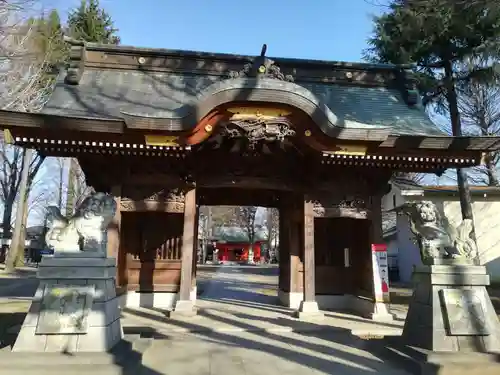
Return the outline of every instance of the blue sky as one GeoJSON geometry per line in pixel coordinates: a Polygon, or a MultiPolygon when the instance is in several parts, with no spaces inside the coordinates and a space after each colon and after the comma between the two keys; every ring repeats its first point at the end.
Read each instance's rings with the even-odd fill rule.
{"type": "MultiPolygon", "coordinates": [[[[362,51],[371,32],[371,16],[383,12],[385,0],[314,0],[310,1],[288,0],[259,0],[247,1],[213,0],[185,0],[181,1],[167,0],[100,0],[101,4],[113,18],[122,40],[122,44],[157,48],[180,49],[253,55],[259,54],[263,43],[268,44],[268,56],[348,61],[362,61],[362,51]]],[[[64,20],[68,10],[79,3],[79,0],[49,0],[48,5],[57,6],[64,20]]]]}

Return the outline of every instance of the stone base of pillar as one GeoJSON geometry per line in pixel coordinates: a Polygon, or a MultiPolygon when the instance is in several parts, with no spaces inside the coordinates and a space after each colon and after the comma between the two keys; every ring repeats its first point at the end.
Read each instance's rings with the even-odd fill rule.
{"type": "Polygon", "coordinates": [[[409,306],[402,337],[405,344],[434,352],[454,352],[458,354],[466,352],[500,353],[500,324],[485,286],[489,285],[489,277],[484,266],[450,265],[419,266],[414,272],[415,291],[409,306]]]}
{"type": "Polygon", "coordinates": [[[391,322],[396,318],[395,314],[390,313],[389,309],[388,308],[388,304],[387,304],[383,302],[375,302],[373,306],[374,311],[369,314],[370,319],[377,322],[391,322]]]}
{"type": "Polygon", "coordinates": [[[13,352],[44,353],[50,352],[55,353],[67,352],[71,353],[102,352],[108,351],[121,341],[123,337],[123,333],[120,321],[119,299],[116,297],[115,290],[116,259],[112,258],[90,258],[63,256],[59,257],[44,257],[39,265],[37,278],[41,281],[13,348],[13,352]]]}
{"type": "Polygon", "coordinates": [[[296,317],[303,320],[320,319],[324,317],[323,313],[319,310],[318,303],[315,301],[301,301],[300,307],[299,308],[296,312],[296,317]]]}
{"type": "Polygon", "coordinates": [[[193,317],[197,315],[197,309],[193,301],[191,300],[178,300],[175,305],[174,309],[173,310],[168,312],[168,317],[173,319],[178,318],[182,318],[193,317]]]}

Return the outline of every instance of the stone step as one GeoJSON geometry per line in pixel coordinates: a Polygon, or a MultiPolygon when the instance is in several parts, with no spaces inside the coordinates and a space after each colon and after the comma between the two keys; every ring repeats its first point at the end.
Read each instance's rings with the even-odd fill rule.
{"type": "MultiPolygon", "coordinates": [[[[73,374],[77,375],[81,374],[104,375],[124,374],[124,369],[130,370],[142,368],[142,354],[150,345],[153,340],[133,337],[127,337],[127,339],[118,344],[113,350],[108,353],[32,353],[21,352],[0,351],[0,375],[14,374],[23,374],[27,375],[36,374],[73,374]]],[[[134,372],[134,374],[140,374],[140,372],[134,372]]]]}
{"type": "Polygon", "coordinates": [[[87,364],[89,365],[69,365],[51,366],[13,367],[10,366],[6,368],[0,368],[0,375],[52,375],[56,374],[75,375],[121,375],[131,373],[139,375],[143,373],[130,366],[122,366],[111,364],[107,365],[97,364],[99,365],[92,364],[94,365],[87,364]]]}

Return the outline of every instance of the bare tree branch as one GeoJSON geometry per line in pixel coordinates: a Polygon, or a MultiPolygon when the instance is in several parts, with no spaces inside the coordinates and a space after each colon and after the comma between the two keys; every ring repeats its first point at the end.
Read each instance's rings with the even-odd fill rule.
{"type": "MultiPolygon", "coordinates": [[[[500,135],[500,86],[496,81],[489,82],[482,80],[476,80],[472,79],[465,84],[459,86],[458,105],[461,115],[463,132],[468,135],[483,136],[500,135]]],[[[494,186],[499,186],[499,181],[497,167],[500,156],[499,152],[486,153],[483,157],[483,165],[474,168],[470,178],[472,182],[483,185],[494,186]]],[[[473,67],[487,66],[487,62],[477,61],[467,61],[461,70],[469,70],[473,67]]]]}
{"type": "MultiPolygon", "coordinates": [[[[51,53],[52,43],[51,36],[41,45],[40,40],[39,25],[29,19],[37,12],[38,1],[33,0],[0,1],[0,108],[11,110],[31,112],[39,111],[45,103],[53,87],[54,77],[51,73],[52,68],[49,59],[51,53]]],[[[4,209],[2,221],[3,235],[9,237],[11,233],[11,224],[15,201],[24,197],[18,197],[19,187],[21,181],[22,161],[25,151],[19,148],[8,145],[1,139],[0,144],[0,199],[4,209]]],[[[30,170],[28,180],[28,194],[36,176],[44,161],[44,157],[37,155],[30,162],[30,170]]]]}
{"type": "Polygon", "coordinates": [[[255,242],[256,227],[255,224],[256,215],[258,207],[252,206],[242,206],[237,208],[236,222],[245,232],[249,240],[250,245],[249,249],[248,260],[249,263],[253,263],[253,246],[255,242]]]}
{"type": "Polygon", "coordinates": [[[274,254],[274,257],[278,259],[277,252],[277,247],[279,236],[279,221],[280,219],[279,214],[279,210],[276,208],[267,208],[267,215],[266,222],[268,238],[268,247],[270,251],[274,254]]]}

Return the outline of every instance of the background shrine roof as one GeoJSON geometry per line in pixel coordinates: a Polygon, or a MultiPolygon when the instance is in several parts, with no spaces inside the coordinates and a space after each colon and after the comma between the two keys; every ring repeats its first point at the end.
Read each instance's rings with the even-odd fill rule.
{"type": "MultiPolygon", "coordinates": [[[[62,116],[120,120],[128,115],[152,118],[181,118],[187,109],[196,105],[218,83],[231,79],[229,74],[239,71],[255,57],[184,51],[158,50],[117,46],[84,45],[76,43],[73,47],[72,63],[68,70],[61,73],[52,96],[42,111],[46,114],[62,116]]],[[[392,135],[443,135],[428,118],[420,104],[408,105],[405,95],[406,74],[402,68],[390,65],[382,65],[273,58],[275,64],[285,73],[293,75],[295,84],[307,90],[323,105],[329,108],[342,126],[356,128],[389,128],[392,135]]]]}

